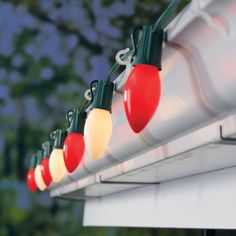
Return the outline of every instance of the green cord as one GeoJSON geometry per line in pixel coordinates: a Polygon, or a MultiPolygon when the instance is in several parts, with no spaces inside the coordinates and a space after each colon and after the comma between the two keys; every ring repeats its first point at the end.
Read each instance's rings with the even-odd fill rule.
{"type": "Polygon", "coordinates": [[[110,69],[108,73],[106,81],[109,82],[111,79],[113,74],[119,69],[120,66],[116,61],[110,69]]]}
{"type": "Polygon", "coordinates": [[[181,0],[172,0],[168,7],[166,9],[161,15],[156,22],[153,28],[153,31],[156,31],[158,29],[164,29],[169,23],[173,16],[176,11],[177,8],[180,1],[181,0]]]}

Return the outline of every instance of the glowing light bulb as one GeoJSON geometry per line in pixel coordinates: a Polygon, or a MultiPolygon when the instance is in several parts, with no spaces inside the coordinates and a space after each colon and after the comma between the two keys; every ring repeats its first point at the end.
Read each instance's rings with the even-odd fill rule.
{"type": "Polygon", "coordinates": [[[42,166],[41,169],[42,177],[46,186],[49,186],[52,180],[52,178],[49,168],[49,160],[48,156],[49,158],[51,151],[51,145],[50,141],[46,141],[42,144],[43,152],[43,156],[44,158],[42,159],[41,166],[42,166]]]}
{"type": "Polygon", "coordinates": [[[28,187],[31,192],[35,192],[37,190],[37,186],[35,181],[34,174],[35,171],[34,168],[30,168],[27,173],[27,183],[28,187]]]}
{"type": "Polygon", "coordinates": [[[111,137],[112,131],[112,122],[111,113],[107,110],[102,109],[94,108],[89,114],[85,124],[84,134],[86,147],[89,154],[94,160],[98,159],[103,153],[105,150],[108,144],[111,137]]]}
{"type": "Polygon", "coordinates": [[[161,90],[161,85],[158,68],[155,66],[143,64],[136,64],[130,74],[124,87],[124,105],[127,118],[130,125],[134,132],[138,133],[143,130],[150,120],[155,112],[160,100],[161,90]]]}
{"type": "Polygon", "coordinates": [[[38,165],[37,165],[35,169],[35,173],[34,178],[35,176],[35,181],[40,191],[44,191],[46,188],[47,187],[42,177],[42,165],[40,164],[38,165]]]}
{"type": "Polygon", "coordinates": [[[36,166],[34,174],[34,176],[36,184],[40,191],[44,191],[46,188],[46,184],[45,184],[43,179],[42,176],[42,167],[41,163],[42,159],[42,152],[41,150],[37,152],[36,157],[37,159],[36,166]]]}
{"type": "Polygon", "coordinates": [[[29,166],[30,167],[27,173],[27,174],[26,178],[28,187],[31,192],[35,192],[37,189],[37,185],[35,181],[35,168],[37,161],[36,154],[33,154],[30,159],[29,166]]]}
{"type": "Polygon", "coordinates": [[[65,138],[66,138],[67,132],[66,132],[59,129],[52,133],[54,136],[54,141],[53,150],[51,153],[49,160],[49,168],[51,176],[54,182],[57,183],[61,181],[63,177],[67,174],[67,172],[64,161],[63,154],[63,149],[62,149],[65,138]]]}
{"type": "Polygon", "coordinates": [[[78,109],[74,109],[70,111],[70,114],[67,113],[67,117],[69,124],[69,126],[67,130],[68,134],[64,142],[63,149],[64,160],[67,171],[71,173],[77,168],[83,157],[84,153],[85,146],[84,139],[84,134],[83,136],[85,122],[87,115],[87,114],[83,109],[81,110],[78,109]]]}
{"type": "Polygon", "coordinates": [[[42,168],[41,166],[42,175],[44,182],[47,186],[49,186],[52,180],[52,178],[49,168],[49,158],[45,157],[45,159],[44,157],[41,164],[42,168]]]}
{"type": "Polygon", "coordinates": [[[63,156],[63,150],[59,148],[54,148],[54,149],[51,154],[49,160],[49,168],[53,181],[56,183],[60,182],[62,179],[67,173],[67,172],[64,161],[63,156]]]}
{"type": "Polygon", "coordinates": [[[128,78],[124,87],[124,105],[127,119],[132,129],[136,133],[141,132],[146,126],[154,114],[158,105],[160,100],[161,88],[161,83],[159,75],[159,71],[161,68],[161,59],[163,42],[164,32],[162,27],[150,25],[139,27],[134,30],[131,36],[133,45],[136,50],[135,54],[133,56],[132,65],[134,66],[128,78]]]}
{"type": "Polygon", "coordinates": [[[78,166],[82,159],[84,152],[85,147],[83,134],[78,133],[70,132],[66,138],[64,143],[63,150],[64,160],[66,168],[70,173],[74,171],[78,166]]]}

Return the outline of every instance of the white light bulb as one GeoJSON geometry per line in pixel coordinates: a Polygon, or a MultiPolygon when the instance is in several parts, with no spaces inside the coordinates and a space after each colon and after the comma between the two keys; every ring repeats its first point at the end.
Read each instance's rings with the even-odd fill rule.
{"type": "Polygon", "coordinates": [[[85,124],[84,131],[84,135],[86,147],[88,152],[92,159],[96,160],[97,159],[103,154],[106,149],[112,134],[112,121],[111,114],[109,111],[101,109],[95,108],[94,108],[89,114],[85,124]]]}
{"type": "Polygon", "coordinates": [[[44,191],[46,188],[47,187],[42,177],[42,170],[41,172],[42,168],[42,164],[41,166],[40,164],[36,166],[34,175],[36,184],[40,191],[44,191]]]}
{"type": "Polygon", "coordinates": [[[58,148],[55,148],[52,152],[49,159],[49,168],[53,181],[56,183],[60,182],[64,176],[65,176],[67,172],[66,167],[64,161],[63,154],[63,150],[58,148]]]}

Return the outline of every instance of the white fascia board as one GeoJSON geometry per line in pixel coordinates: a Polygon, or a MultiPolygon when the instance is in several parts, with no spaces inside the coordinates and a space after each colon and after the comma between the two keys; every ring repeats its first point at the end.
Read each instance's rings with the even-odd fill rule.
{"type": "Polygon", "coordinates": [[[236,196],[236,166],[218,171],[165,182],[158,185],[148,186],[98,198],[94,198],[86,201],[84,213],[84,226],[90,226],[137,227],[185,228],[216,229],[236,229],[236,206],[235,202],[236,196]]]}

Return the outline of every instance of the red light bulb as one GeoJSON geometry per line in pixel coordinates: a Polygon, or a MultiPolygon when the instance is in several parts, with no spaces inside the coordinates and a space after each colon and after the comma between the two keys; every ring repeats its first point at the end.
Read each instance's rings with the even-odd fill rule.
{"type": "Polygon", "coordinates": [[[35,192],[37,189],[37,187],[34,176],[34,168],[30,168],[27,173],[27,182],[28,188],[29,188],[31,192],[35,192]]]}
{"type": "Polygon", "coordinates": [[[78,166],[82,159],[84,152],[85,146],[84,142],[84,138],[83,134],[74,132],[69,132],[65,140],[63,148],[63,153],[65,165],[67,169],[70,173],[74,171],[78,166]]]}
{"type": "Polygon", "coordinates": [[[161,83],[159,75],[158,67],[156,66],[145,64],[136,64],[130,74],[124,87],[124,105],[127,118],[130,125],[134,132],[138,133],[143,130],[150,120],[155,112],[160,100],[161,90],[161,83]]]}
{"type": "Polygon", "coordinates": [[[48,186],[49,186],[52,180],[52,178],[49,168],[49,159],[50,158],[47,157],[43,158],[43,159],[41,163],[42,167],[42,177],[44,181],[44,183],[48,186]]]}

